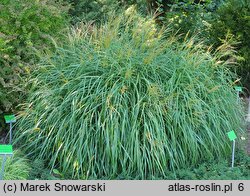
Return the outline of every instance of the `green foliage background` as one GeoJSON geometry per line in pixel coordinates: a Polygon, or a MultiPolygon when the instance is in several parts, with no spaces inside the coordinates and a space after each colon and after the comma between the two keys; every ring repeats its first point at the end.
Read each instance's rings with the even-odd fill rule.
{"type": "Polygon", "coordinates": [[[222,44],[222,40],[225,39],[228,34],[232,36],[232,38],[239,43],[235,45],[237,52],[239,56],[238,61],[239,65],[236,65],[235,69],[241,78],[244,85],[246,87],[250,90],[250,0],[229,0],[217,10],[213,19],[211,23],[212,24],[211,28],[209,32],[211,39],[211,43],[215,43],[215,46],[222,44]]]}
{"type": "Polygon", "coordinates": [[[145,0],[93,0],[63,0],[65,1],[71,5],[71,8],[69,12],[72,18],[72,23],[76,23],[80,21],[91,21],[96,23],[100,23],[106,20],[107,19],[109,14],[121,9],[123,9],[128,6],[134,4],[138,6],[138,9],[140,9],[143,11],[145,11],[147,7],[147,1],[145,0]]]}
{"type": "Polygon", "coordinates": [[[212,45],[214,49],[223,44],[226,40],[230,39],[230,42],[237,52],[237,57],[234,55],[234,61],[238,63],[231,67],[232,71],[237,73],[241,79],[241,83],[250,90],[250,40],[249,36],[250,28],[250,2],[247,0],[234,0],[216,1],[210,0],[202,1],[198,4],[191,0],[187,0],[185,1],[176,1],[172,4],[169,12],[166,12],[165,17],[161,18],[163,24],[170,26],[173,32],[185,37],[188,32],[190,36],[196,35],[198,39],[203,40],[208,45],[212,45]]]}
{"type": "Polygon", "coordinates": [[[37,57],[35,53],[36,50],[47,50],[53,46],[53,39],[58,39],[63,28],[65,28],[67,24],[67,7],[62,6],[61,4],[57,4],[53,1],[41,0],[1,0],[0,5],[0,125],[0,132],[4,124],[2,114],[15,111],[15,107],[22,102],[22,97],[26,95],[28,89],[25,88],[26,77],[30,72],[32,68],[37,61],[37,57]]]}

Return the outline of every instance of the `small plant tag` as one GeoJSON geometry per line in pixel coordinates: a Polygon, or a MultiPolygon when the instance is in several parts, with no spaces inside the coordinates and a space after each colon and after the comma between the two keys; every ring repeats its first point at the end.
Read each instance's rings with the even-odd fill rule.
{"type": "Polygon", "coordinates": [[[241,92],[243,91],[242,87],[240,86],[236,86],[235,89],[236,91],[241,92]]]}
{"type": "Polygon", "coordinates": [[[12,145],[0,145],[0,155],[12,155],[13,154],[13,150],[12,145]]]}
{"type": "Polygon", "coordinates": [[[16,120],[15,115],[5,115],[4,118],[6,123],[12,123],[16,122],[16,120]]]}
{"type": "Polygon", "coordinates": [[[230,140],[230,141],[234,141],[237,137],[234,131],[234,130],[231,131],[227,133],[227,134],[230,140]]]}

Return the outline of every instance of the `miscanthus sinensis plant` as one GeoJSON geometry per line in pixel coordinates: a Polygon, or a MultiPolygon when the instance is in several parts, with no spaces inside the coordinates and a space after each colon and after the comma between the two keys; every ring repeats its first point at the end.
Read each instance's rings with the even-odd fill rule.
{"type": "Polygon", "coordinates": [[[131,9],[98,28],[92,25],[83,25],[73,30],[70,34],[67,43],[62,47],[58,47],[55,53],[44,57],[39,67],[33,74],[32,82],[33,86],[28,101],[20,115],[16,140],[31,156],[45,159],[51,169],[56,168],[63,174],[70,173],[74,179],[96,178],[101,179],[112,179],[122,176],[128,176],[140,179],[150,178],[150,176],[166,176],[167,172],[216,158],[220,157],[224,158],[230,151],[230,145],[226,133],[233,129],[241,131],[241,114],[235,93],[232,86],[233,76],[227,68],[227,62],[222,62],[219,50],[213,55],[200,44],[187,40],[180,45],[173,36],[166,37],[166,31],[156,29],[153,19],[143,19],[131,9]]]}

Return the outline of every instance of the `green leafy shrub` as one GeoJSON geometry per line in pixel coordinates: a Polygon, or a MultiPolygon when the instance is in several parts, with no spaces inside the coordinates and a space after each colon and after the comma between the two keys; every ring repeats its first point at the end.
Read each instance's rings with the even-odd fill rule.
{"type": "Polygon", "coordinates": [[[162,18],[163,24],[170,26],[174,33],[178,32],[178,34],[184,37],[188,34],[192,37],[196,33],[196,37],[203,40],[208,45],[213,45],[214,50],[215,49],[223,44],[224,40],[227,40],[230,36],[231,42],[235,44],[234,46],[238,53],[235,60],[240,64],[232,66],[231,70],[236,71],[241,78],[241,81],[246,88],[250,89],[250,54],[249,50],[250,40],[249,36],[250,26],[250,2],[247,0],[233,0],[219,1],[207,0],[196,3],[192,0],[186,0],[184,1],[177,1],[171,5],[170,10],[165,15],[166,17],[162,18]]]}
{"type": "Polygon", "coordinates": [[[221,3],[221,1],[216,1],[208,0],[200,1],[197,3],[194,2],[194,0],[186,0],[184,1],[177,1],[173,2],[170,6],[170,10],[166,12],[165,13],[165,17],[162,18],[162,20],[163,24],[167,25],[172,28],[171,29],[173,33],[179,32],[177,33],[185,38],[186,34],[189,34],[191,38],[194,34],[198,34],[200,38],[204,39],[208,39],[209,37],[208,29],[210,29],[211,23],[210,25],[210,21],[213,17],[213,13],[221,3]]]}
{"type": "Polygon", "coordinates": [[[67,23],[66,15],[67,9],[59,4],[56,4],[52,1],[42,0],[38,1],[30,0],[1,0],[0,5],[0,111],[1,123],[3,126],[3,119],[1,114],[5,112],[13,112],[17,104],[20,103],[20,99],[25,92],[19,83],[25,82],[25,78],[21,78],[25,75],[29,74],[31,67],[38,58],[34,55],[34,49],[39,50],[49,49],[53,45],[52,37],[56,39],[67,23]]]}
{"type": "Polygon", "coordinates": [[[53,171],[52,173],[47,167],[46,169],[46,165],[43,160],[39,159],[35,159],[32,163],[31,165],[31,169],[29,175],[29,180],[58,180],[61,175],[56,176],[56,174],[53,175],[53,171]]]}
{"type": "MultiPolygon", "coordinates": [[[[14,151],[14,153],[13,157],[8,157],[6,162],[4,176],[4,180],[27,180],[29,176],[30,168],[29,162],[28,159],[24,158],[23,159],[23,154],[18,151],[14,151]]],[[[2,163],[3,159],[2,155],[0,158],[0,163],[2,163]]]]}
{"type": "Polygon", "coordinates": [[[146,0],[125,0],[127,1],[121,0],[83,0],[85,1],[77,0],[63,0],[71,4],[71,8],[69,12],[72,18],[72,23],[76,23],[80,21],[94,21],[98,23],[99,23],[106,19],[109,13],[111,13],[115,10],[119,10],[117,9],[122,8],[125,6],[128,6],[133,4],[138,5],[139,8],[144,9],[145,9],[146,5],[146,0]]]}
{"type": "Polygon", "coordinates": [[[230,162],[225,159],[226,160],[217,162],[218,161],[212,161],[207,163],[203,163],[195,167],[188,168],[184,169],[182,169],[173,174],[174,173],[169,173],[167,179],[174,180],[178,179],[179,180],[250,180],[250,167],[249,163],[250,159],[248,155],[241,151],[236,153],[235,167],[232,169],[230,166],[230,162]]]}
{"type": "Polygon", "coordinates": [[[210,36],[211,42],[217,46],[221,44],[223,39],[228,35],[226,34],[231,34],[235,40],[235,41],[240,43],[236,46],[237,48],[238,54],[242,57],[240,61],[238,61],[239,65],[236,68],[238,73],[241,77],[243,84],[250,89],[250,32],[250,0],[228,0],[214,13],[214,17],[211,23],[210,36]]]}
{"type": "Polygon", "coordinates": [[[117,1],[111,0],[106,0],[102,1],[96,0],[87,0],[83,1],[75,0],[65,0],[71,4],[71,8],[69,12],[72,18],[72,22],[75,23],[83,20],[84,21],[88,21],[95,20],[101,22],[99,21],[103,20],[103,17],[115,7],[117,6],[117,1]]]}
{"type": "Polygon", "coordinates": [[[208,51],[204,51],[201,44],[189,40],[181,44],[171,37],[165,39],[163,31],[157,31],[153,19],[143,19],[131,8],[122,15],[99,28],[92,26],[84,26],[73,31],[64,47],[58,48],[54,54],[43,59],[41,65],[33,75],[33,86],[27,104],[21,112],[15,139],[31,156],[41,158],[48,162],[50,169],[57,168],[60,173],[72,172],[72,178],[82,179],[89,178],[104,178],[111,179],[123,174],[145,180],[148,176],[166,176],[169,170],[174,170],[219,157],[225,157],[230,151],[230,146],[226,134],[228,130],[235,129],[241,132],[242,115],[240,111],[241,107],[235,103],[237,99],[231,83],[233,76],[227,68],[227,64],[220,61],[219,52],[213,56],[208,51]]]}

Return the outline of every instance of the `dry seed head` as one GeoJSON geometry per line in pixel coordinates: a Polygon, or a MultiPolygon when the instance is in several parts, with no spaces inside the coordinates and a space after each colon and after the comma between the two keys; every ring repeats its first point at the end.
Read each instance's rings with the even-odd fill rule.
{"type": "Polygon", "coordinates": [[[147,131],[146,136],[148,140],[151,140],[151,135],[149,131],[147,131]]]}
{"type": "Polygon", "coordinates": [[[79,168],[79,164],[77,160],[76,160],[73,165],[74,169],[78,169],[79,168]]]}
{"type": "Polygon", "coordinates": [[[208,93],[210,93],[218,90],[221,86],[219,85],[214,87],[213,88],[208,90],[208,93]]]}
{"type": "Polygon", "coordinates": [[[128,69],[125,74],[125,79],[130,79],[133,73],[134,72],[130,69],[128,69]]]}
{"type": "Polygon", "coordinates": [[[127,86],[123,86],[121,89],[121,93],[124,94],[127,90],[128,89],[127,86]]]}
{"type": "Polygon", "coordinates": [[[160,92],[159,86],[156,84],[151,84],[153,85],[149,85],[148,90],[150,96],[158,96],[160,92]]]}
{"type": "Polygon", "coordinates": [[[110,107],[111,103],[110,102],[112,95],[109,94],[107,97],[106,102],[107,106],[110,107]]]}
{"type": "Polygon", "coordinates": [[[133,5],[131,6],[125,10],[125,16],[132,16],[136,14],[137,13],[136,9],[136,5],[133,5]]]}

